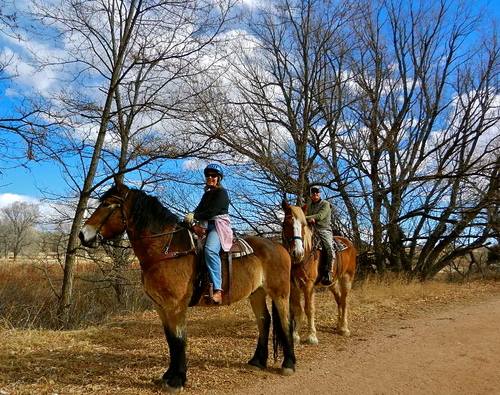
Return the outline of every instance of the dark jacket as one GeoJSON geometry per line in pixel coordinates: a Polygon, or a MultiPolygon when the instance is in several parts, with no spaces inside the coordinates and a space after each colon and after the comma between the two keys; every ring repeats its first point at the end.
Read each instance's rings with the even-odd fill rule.
{"type": "Polygon", "coordinates": [[[197,220],[208,220],[212,219],[216,215],[228,214],[229,205],[230,201],[226,189],[222,188],[218,188],[218,189],[206,191],[203,195],[200,202],[194,211],[194,218],[197,220]]]}

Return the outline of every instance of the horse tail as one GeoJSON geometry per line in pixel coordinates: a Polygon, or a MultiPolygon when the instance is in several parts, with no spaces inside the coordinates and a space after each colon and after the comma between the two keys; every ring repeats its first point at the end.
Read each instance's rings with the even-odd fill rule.
{"type": "Polygon", "coordinates": [[[278,358],[278,351],[279,349],[283,350],[284,343],[286,345],[287,340],[292,338],[294,327],[295,320],[294,318],[292,306],[290,303],[289,308],[288,334],[284,332],[283,328],[283,324],[281,319],[277,308],[274,301],[272,301],[272,311],[273,333],[273,355],[275,362],[278,358]]]}

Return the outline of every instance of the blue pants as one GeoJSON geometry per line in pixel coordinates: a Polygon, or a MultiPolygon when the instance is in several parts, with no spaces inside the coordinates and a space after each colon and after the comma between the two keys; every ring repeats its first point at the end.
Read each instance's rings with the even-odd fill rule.
{"type": "Polygon", "coordinates": [[[205,260],[207,265],[210,277],[214,286],[214,290],[222,290],[222,285],[221,260],[219,255],[221,248],[221,244],[219,236],[215,229],[215,225],[209,224],[207,230],[208,233],[204,251],[205,260]]]}

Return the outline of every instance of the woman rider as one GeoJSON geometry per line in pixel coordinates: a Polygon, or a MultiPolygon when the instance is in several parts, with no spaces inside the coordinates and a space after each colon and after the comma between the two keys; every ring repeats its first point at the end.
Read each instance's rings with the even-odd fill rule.
{"type": "Polygon", "coordinates": [[[204,255],[206,263],[213,286],[214,290],[212,300],[214,304],[218,305],[222,304],[222,277],[220,252],[221,248],[225,251],[229,251],[232,243],[232,231],[228,211],[230,201],[226,189],[222,187],[221,182],[223,178],[223,169],[217,164],[210,164],[204,169],[205,181],[205,192],[202,197],[200,202],[193,212],[188,213],[183,221],[190,224],[196,219],[201,227],[206,228],[207,234],[204,255]]]}

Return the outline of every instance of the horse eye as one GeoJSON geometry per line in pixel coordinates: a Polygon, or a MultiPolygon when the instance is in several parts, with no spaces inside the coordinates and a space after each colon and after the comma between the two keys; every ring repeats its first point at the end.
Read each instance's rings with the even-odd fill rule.
{"type": "Polygon", "coordinates": [[[106,208],[112,205],[110,204],[112,203],[107,202],[103,202],[102,205],[102,206],[106,208]]]}

